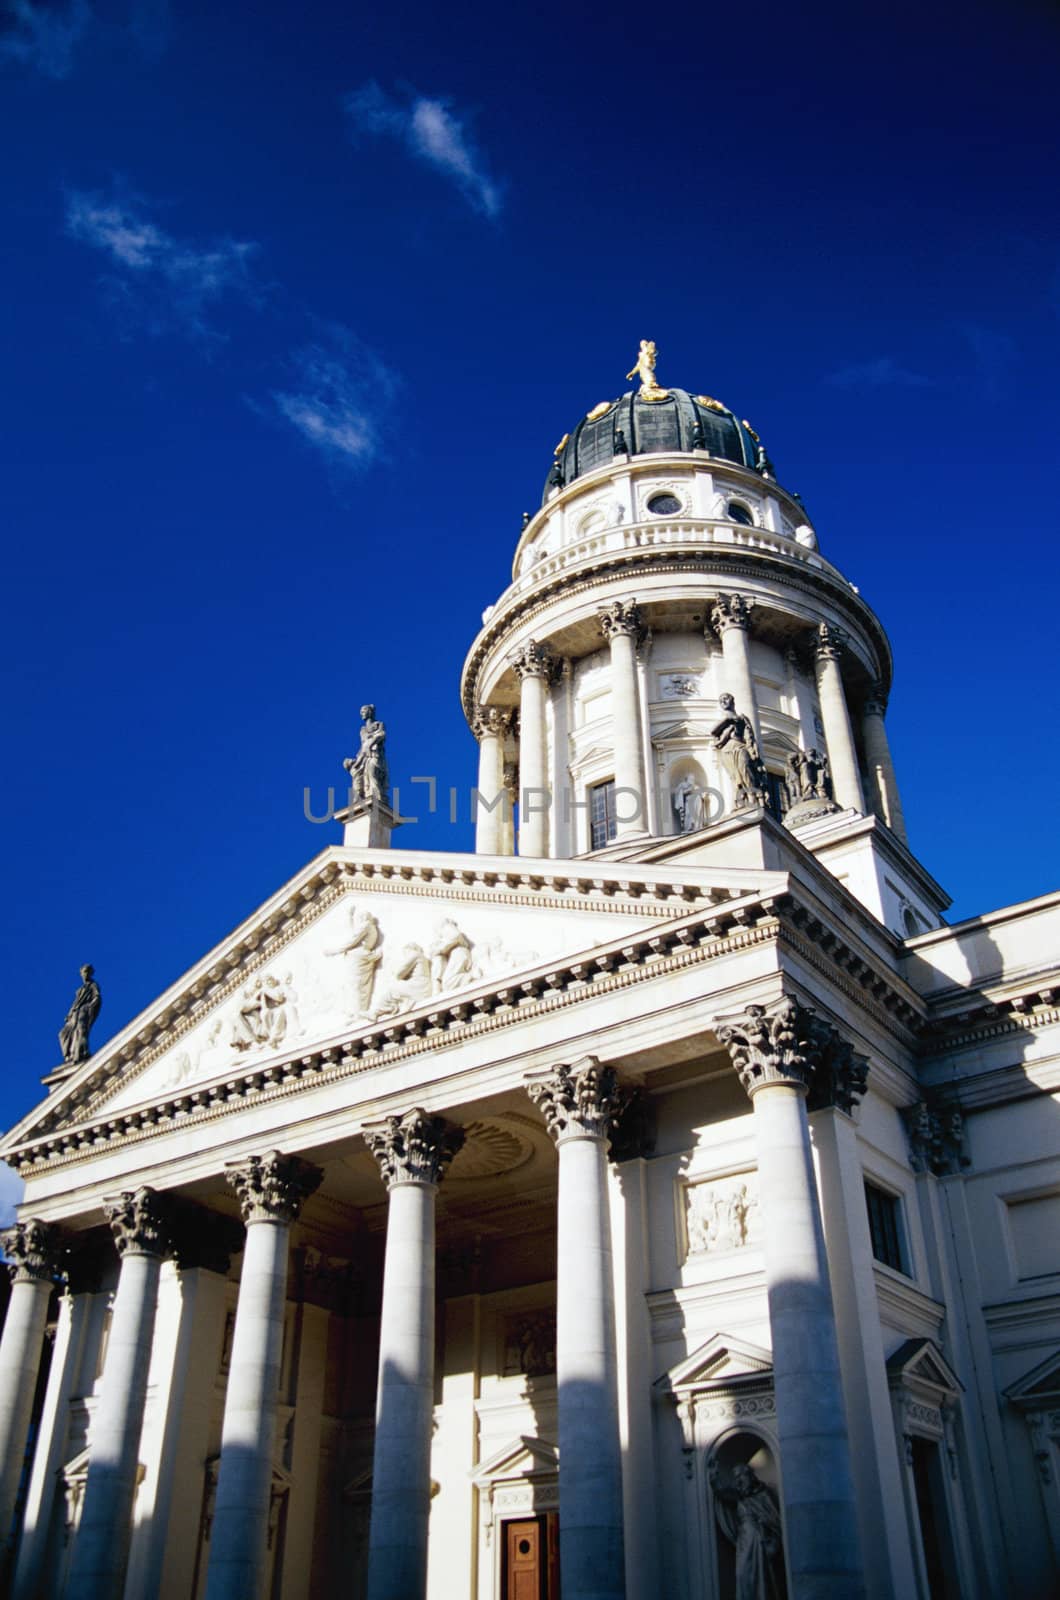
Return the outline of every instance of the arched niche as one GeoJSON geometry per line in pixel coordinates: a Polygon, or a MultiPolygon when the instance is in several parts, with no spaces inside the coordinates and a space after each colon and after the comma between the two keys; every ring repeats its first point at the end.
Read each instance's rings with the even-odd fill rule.
{"type": "Polygon", "coordinates": [[[779,1476],[774,1448],[763,1434],[753,1428],[730,1429],[717,1437],[709,1452],[706,1477],[710,1519],[713,1529],[718,1600],[786,1600],[787,1592],[779,1476]]]}

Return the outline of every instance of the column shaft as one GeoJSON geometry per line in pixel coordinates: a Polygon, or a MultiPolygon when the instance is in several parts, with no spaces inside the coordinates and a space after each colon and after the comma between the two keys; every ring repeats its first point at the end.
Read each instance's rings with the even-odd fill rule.
{"type": "Polygon", "coordinates": [[[873,699],[866,704],[862,722],[863,741],[873,809],[904,843],[907,839],[906,828],[884,720],[884,710],[881,701],[873,699]]]}
{"type": "Polygon", "coordinates": [[[838,1355],[835,1320],[817,1191],[814,1176],[803,1086],[778,1081],[757,1088],[753,1097],[779,1442],[791,1600],[859,1600],[864,1593],[855,1503],[838,1355]]]}
{"type": "Polygon", "coordinates": [[[122,1595],[137,1480],[138,1456],[154,1330],[161,1255],[128,1248],[124,1252],[112,1313],[100,1397],[90,1434],[90,1459],[83,1507],[66,1595],[67,1600],[115,1600],[122,1595]]]}
{"type": "Polygon", "coordinates": [[[522,678],[520,702],[519,785],[519,855],[538,857],[547,856],[550,794],[547,771],[547,748],[545,706],[546,678],[542,675],[527,672],[522,678]]]}
{"type": "Polygon", "coordinates": [[[636,641],[630,632],[616,631],[611,634],[610,645],[617,835],[619,839],[647,832],[646,789],[636,661],[636,641]]]}
{"type": "Polygon", "coordinates": [[[822,721],[824,728],[835,800],[841,809],[853,809],[864,813],[865,806],[854,740],[838,658],[838,643],[833,640],[835,631],[822,624],[817,651],[817,679],[822,721]]]}
{"type": "Polygon", "coordinates": [[[418,1600],[425,1594],[430,1493],[430,1453],[433,1417],[435,1235],[435,1185],[404,1180],[390,1188],[383,1290],[368,1566],[368,1600],[418,1600]]]}
{"type": "Polygon", "coordinates": [[[722,627],[722,645],[725,683],[728,691],[733,697],[737,710],[748,718],[753,726],[756,739],[760,744],[760,732],[757,703],[751,669],[749,635],[746,627],[735,625],[722,627]]]}
{"type": "Polygon", "coordinates": [[[5,1569],[14,1540],[11,1525],[20,1483],[37,1379],[43,1348],[48,1306],[52,1285],[50,1280],[16,1276],[13,1283],[0,1348],[0,1535],[3,1539],[1,1564],[5,1569]]]}
{"type": "Polygon", "coordinates": [[[511,713],[495,707],[478,707],[472,719],[472,727],[479,741],[479,768],[475,807],[476,853],[502,854],[505,814],[509,802],[504,781],[504,741],[511,722],[511,713]]]}

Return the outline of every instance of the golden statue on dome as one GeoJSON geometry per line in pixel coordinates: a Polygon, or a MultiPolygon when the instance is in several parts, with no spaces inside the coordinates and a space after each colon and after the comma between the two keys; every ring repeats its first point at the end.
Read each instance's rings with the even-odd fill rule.
{"type": "Polygon", "coordinates": [[[627,375],[627,381],[639,376],[642,383],[638,395],[639,399],[653,402],[668,399],[670,392],[658,386],[655,376],[656,356],[656,346],[653,340],[641,340],[637,361],[634,367],[627,375]]]}

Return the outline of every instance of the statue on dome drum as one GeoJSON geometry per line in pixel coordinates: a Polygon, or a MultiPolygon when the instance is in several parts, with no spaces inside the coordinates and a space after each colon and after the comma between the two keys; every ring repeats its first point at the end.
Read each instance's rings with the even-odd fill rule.
{"type": "Polygon", "coordinates": [[[784,818],[785,824],[791,826],[838,810],[834,799],[828,755],[814,747],[804,750],[797,750],[788,755],[785,772],[785,784],[789,802],[784,818]]]}
{"type": "Polygon", "coordinates": [[[81,983],[58,1035],[64,1064],[73,1065],[79,1064],[88,1059],[91,1053],[89,1038],[91,1028],[99,1013],[101,1002],[100,989],[94,978],[94,968],[87,963],[80,968],[81,983]]]}
{"type": "Polygon", "coordinates": [[[717,1521],[724,1535],[735,1547],[735,1600],[784,1600],[786,1593],[783,1557],[782,1521],[775,1495],[749,1464],[739,1463],[727,1470],[717,1460],[710,1466],[710,1481],[717,1521]]]}
{"type": "Polygon", "coordinates": [[[384,724],[376,718],[374,705],[369,704],[361,707],[360,747],[356,756],[346,759],[343,764],[350,778],[350,807],[377,801],[386,806],[389,802],[389,783],[385,747],[386,730],[384,724]]]}
{"type": "Polygon", "coordinates": [[[657,384],[655,373],[657,355],[655,342],[651,340],[641,340],[636,364],[627,375],[627,381],[639,376],[641,385],[638,397],[643,400],[657,401],[669,398],[669,391],[663,389],[657,384]]]}
{"type": "Polygon", "coordinates": [[[736,710],[733,695],[726,693],[720,697],[720,705],[725,714],[722,719],[711,731],[712,742],[732,783],[734,792],[734,809],[739,810],[768,803],[768,793],[765,771],[760,757],[754,730],[749,719],[736,710]]]}

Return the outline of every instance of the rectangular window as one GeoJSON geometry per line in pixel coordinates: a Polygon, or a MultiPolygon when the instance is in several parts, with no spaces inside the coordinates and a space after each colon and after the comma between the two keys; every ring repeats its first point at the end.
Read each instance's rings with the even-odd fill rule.
{"type": "Polygon", "coordinates": [[[897,1271],[908,1274],[900,1212],[900,1203],[897,1197],[866,1180],[864,1185],[873,1255],[875,1259],[897,1271]]]}
{"type": "Polygon", "coordinates": [[[591,787],[589,792],[590,810],[591,849],[599,848],[616,837],[615,792],[615,780],[607,780],[591,787]]]}

